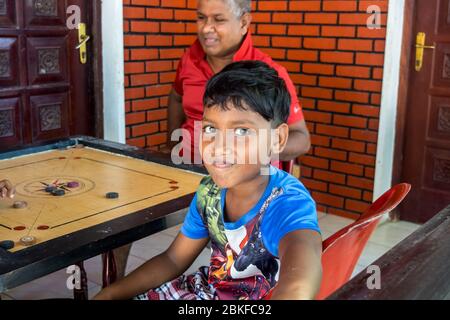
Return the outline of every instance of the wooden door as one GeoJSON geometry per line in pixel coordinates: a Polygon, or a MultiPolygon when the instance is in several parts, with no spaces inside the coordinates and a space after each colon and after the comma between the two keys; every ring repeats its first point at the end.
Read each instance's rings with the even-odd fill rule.
{"type": "Polygon", "coordinates": [[[88,0],[0,0],[0,150],[61,138],[76,134],[91,135],[94,131],[95,112],[88,93],[90,64],[81,64],[78,48],[78,29],[70,30],[67,25],[67,6],[78,5],[81,13],[81,22],[89,22],[90,16],[88,0]]]}
{"type": "Polygon", "coordinates": [[[415,0],[415,14],[412,22],[413,30],[411,48],[410,70],[406,110],[403,157],[401,181],[412,183],[412,190],[400,208],[400,219],[415,222],[424,222],[428,220],[450,203],[450,0],[431,1],[427,0],[415,0]],[[426,36],[426,45],[435,47],[435,49],[424,49],[423,68],[419,71],[415,71],[415,40],[418,32],[424,32],[426,36]]]}

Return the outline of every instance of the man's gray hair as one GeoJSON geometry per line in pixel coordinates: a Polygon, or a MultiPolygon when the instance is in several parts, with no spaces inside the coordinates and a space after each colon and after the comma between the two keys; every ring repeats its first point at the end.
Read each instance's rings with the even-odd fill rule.
{"type": "Polygon", "coordinates": [[[250,13],[251,11],[251,0],[226,0],[234,15],[238,18],[242,17],[245,13],[250,13]]]}

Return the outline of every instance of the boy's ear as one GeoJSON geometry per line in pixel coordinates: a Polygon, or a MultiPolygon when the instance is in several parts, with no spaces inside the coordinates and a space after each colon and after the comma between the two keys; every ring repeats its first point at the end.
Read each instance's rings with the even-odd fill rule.
{"type": "Polygon", "coordinates": [[[288,124],[284,123],[277,127],[274,131],[274,133],[272,145],[272,154],[281,154],[285,148],[288,140],[289,134],[289,129],[288,124]]]}

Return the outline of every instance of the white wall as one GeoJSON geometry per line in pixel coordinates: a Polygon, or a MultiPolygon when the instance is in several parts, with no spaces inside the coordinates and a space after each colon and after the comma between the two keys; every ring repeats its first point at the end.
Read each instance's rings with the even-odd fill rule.
{"type": "Polygon", "coordinates": [[[382,94],[378,140],[374,188],[374,192],[373,196],[374,200],[380,196],[392,186],[393,165],[397,115],[398,95],[400,76],[400,70],[401,50],[403,38],[403,32],[405,0],[389,0],[387,31],[382,94]]]}
{"type": "Polygon", "coordinates": [[[104,139],[121,143],[125,143],[126,139],[125,122],[125,100],[124,77],[124,69],[123,14],[123,5],[122,0],[102,0],[102,45],[103,67],[103,79],[104,127],[104,139]]]}

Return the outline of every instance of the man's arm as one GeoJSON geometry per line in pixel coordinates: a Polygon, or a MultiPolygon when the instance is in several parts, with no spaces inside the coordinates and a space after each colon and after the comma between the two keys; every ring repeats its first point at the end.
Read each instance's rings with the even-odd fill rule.
{"type": "Polygon", "coordinates": [[[289,126],[289,135],[287,144],[284,150],[280,155],[280,161],[289,161],[307,153],[311,147],[310,136],[309,132],[304,119],[290,125],[289,126]]]}
{"type": "Polygon", "coordinates": [[[156,288],[161,285],[176,278],[188,269],[208,243],[208,238],[197,240],[191,239],[179,233],[175,240],[165,252],[153,258],[121,280],[102,290],[99,294],[94,297],[95,300],[121,300],[130,299],[151,289],[156,288]]]}
{"type": "Polygon", "coordinates": [[[184,122],[186,118],[182,105],[182,97],[176,92],[173,87],[169,95],[168,108],[168,128],[167,145],[169,149],[178,143],[177,141],[171,141],[171,136],[174,130],[179,129],[184,122]]]}
{"type": "Polygon", "coordinates": [[[321,259],[322,247],[322,239],[318,232],[311,230],[300,230],[289,233],[280,241],[279,250],[279,254],[281,262],[281,267],[279,280],[273,292],[271,299],[276,300],[299,300],[314,299],[320,288],[322,273],[321,259]]]}

